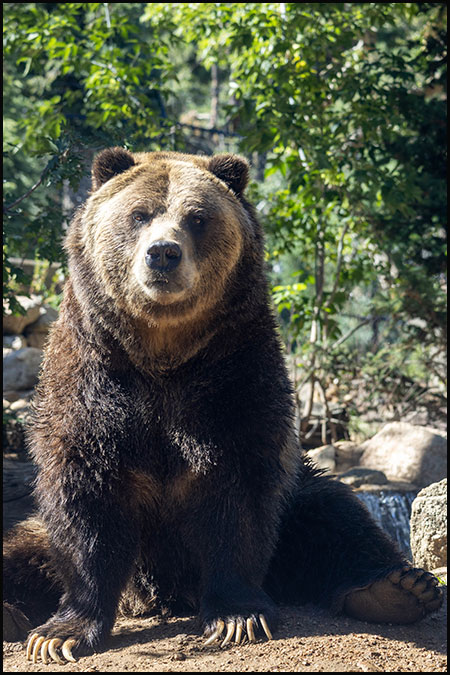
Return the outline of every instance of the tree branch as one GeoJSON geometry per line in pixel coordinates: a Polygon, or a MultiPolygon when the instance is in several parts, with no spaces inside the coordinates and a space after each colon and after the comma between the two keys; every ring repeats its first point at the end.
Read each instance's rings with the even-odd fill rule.
{"type": "Polygon", "coordinates": [[[330,347],[330,352],[339,346],[358,330],[362,327],[370,322],[370,318],[367,318],[355,327],[348,331],[345,335],[340,338],[330,347]]]}
{"type": "Polygon", "coordinates": [[[35,190],[41,185],[45,176],[48,171],[48,164],[47,164],[37,182],[23,195],[10,204],[3,206],[3,212],[5,213],[13,208],[31,194],[35,190]]]}
{"type": "Polygon", "coordinates": [[[338,245],[337,253],[336,274],[332,290],[327,300],[324,305],[324,309],[330,306],[339,286],[341,268],[342,266],[343,256],[344,238],[348,230],[348,222],[344,227],[342,231],[338,245]]]}

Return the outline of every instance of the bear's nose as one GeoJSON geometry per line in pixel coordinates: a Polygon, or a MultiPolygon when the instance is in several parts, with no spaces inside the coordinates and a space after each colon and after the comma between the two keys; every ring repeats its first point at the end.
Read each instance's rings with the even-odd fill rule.
{"type": "Polygon", "coordinates": [[[175,242],[163,241],[156,241],[147,250],[145,257],[145,262],[150,269],[161,271],[170,271],[176,268],[180,263],[182,255],[182,251],[179,245],[175,242]]]}

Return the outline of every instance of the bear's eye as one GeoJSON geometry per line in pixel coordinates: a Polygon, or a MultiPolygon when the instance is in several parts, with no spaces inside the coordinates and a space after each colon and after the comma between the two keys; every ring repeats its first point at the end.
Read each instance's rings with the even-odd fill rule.
{"type": "Polygon", "coordinates": [[[139,224],[143,224],[149,221],[150,217],[148,213],[144,211],[140,210],[137,210],[132,212],[132,218],[135,223],[139,224]]]}
{"type": "Polygon", "coordinates": [[[205,225],[206,221],[205,217],[201,215],[197,214],[191,214],[188,218],[188,223],[191,228],[195,231],[198,232],[202,231],[205,225]]]}

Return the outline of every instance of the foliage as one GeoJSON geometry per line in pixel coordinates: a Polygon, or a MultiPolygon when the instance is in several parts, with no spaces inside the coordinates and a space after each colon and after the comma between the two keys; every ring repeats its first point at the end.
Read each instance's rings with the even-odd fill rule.
{"type": "MultiPolygon", "coordinates": [[[[276,193],[262,197],[258,208],[265,217],[274,282],[274,299],[281,313],[284,337],[295,361],[298,384],[312,383],[311,394],[304,416],[309,418],[316,382],[323,392],[329,383],[333,360],[343,353],[342,346],[359,328],[389,319],[387,331],[397,331],[396,343],[403,342],[402,361],[411,355],[411,343],[418,339],[441,349],[445,341],[446,325],[444,282],[446,203],[445,158],[445,7],[443,3],[186,3],[169,6],[151,2],[146,9],[146,21],[197,45],[200,60],[206,65],[216,63],[228,69],[228,114],[242,134],[242,150],[267,153],[266,179],[282,174],[282,185],[276,193]],[[352,294],[363,285],[367,290],[365,311],[349,326],[342,314],[352,315],[352,294]],[[411,326],[411,320],[422,319],[420,326],[411,326]],[[285,279],[288,268],[293,281],[285,279]],[[293,257],[298,263],[292,271],[293,257]]],[[[372,391],[384,389],[382,368],[372,368],[367,358],[367,372],[372,374],[372,391]]],[[[430,361],[429,353],[415,358],[423,364],[430,361]]]]}
{"type": "Polygon", "coordinates": [[[17,267],[8,260],[12,256],[26,256],[49,260],[62,260],[61,239],[69,214],[63,211],[61,188],[64,182],[75,189],[94,151],[106,146],[125,143],[132,149],[141,145],[151,146],[152,141],[165,127],[165,115],[162,92],[174,75],[166,55],[167,49],[163,41],[139,24],[141,3],[5,3],[4,8],[5,101],[4,212],[4,286],[8,295],[13,298],[8,281],[21,281],[17,267]]]}
{"type": "Polygon", "coordinates": [[[303,410],[303,429],[307,426],[316,393],[327,406],[332,380],[340,381],[340,401],[354,388],[366,391],[366,408],[383,403],[393,416],[403,414],[404,400],[415,401],[423,386],[441,396],[446,332],[445,263],[446,241],[446,5],[442,3],[5,3],[6,211],[6,290],[20,273],[9,257],[31,255],[50,260],[61,260],[60,240],[68,215],[61,206],[61,185],[70,180],[74,188],[94,150],[116,143],[134,149],[189,149],[194,127],[182,124],[188,113],[207,119],[214,71],[219,105],[217,120],[225,134],[239,134],[240,151],[251,157],[264,180],[251,186],[251,196],[266,227],[267,259],[283,334],[299,392],[307,382],[310,394],[303,410]]]}

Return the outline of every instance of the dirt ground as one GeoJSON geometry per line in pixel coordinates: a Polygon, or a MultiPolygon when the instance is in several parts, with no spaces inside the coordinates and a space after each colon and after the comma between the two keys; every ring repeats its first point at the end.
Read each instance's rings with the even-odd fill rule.
{"type": "Polygon", "coordinates": [[[49,672],[203,672],[447,672],[446,623],[446,604],[437,613],[416,624],[405,626],[370,624],[343,617],[335,617],[323,610],[309,606],[296,610],[282,607],[280,625],[273,641],[260,641],[255,644],[204,647],[204,639],[200,634],[194,617],[163,619],[156,617],[141,619],[118,619],[106,652],[80,658],[75,664],[57,665],[33,664],[25,660],[24,646],[20,643],[4,643],[4,672],[44,671],[49,672]]]}

